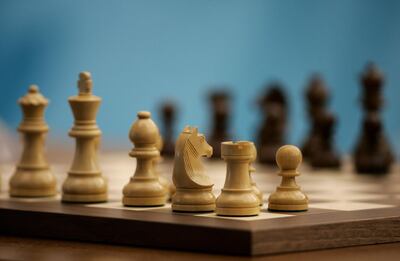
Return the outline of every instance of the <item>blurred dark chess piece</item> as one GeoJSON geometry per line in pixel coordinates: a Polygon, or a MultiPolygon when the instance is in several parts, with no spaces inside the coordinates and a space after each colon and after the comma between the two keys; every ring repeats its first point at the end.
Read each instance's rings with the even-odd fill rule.
{"type": "Polygon", "coordinates": [[[388,141],[384,133],[384,129],[382,121],[380,117],[380,110],[383,104],[383,99],[381,95],[381,92],[384,80],[382,75],[377,66],[371,63],[367,66],[365,71],[361,78],[361,82],[363,87],[363,93],[362,102],[364,113],[362,128],[361,134],[355,147],[354,154],[355,168],[358,173],[379,174],[384,174],[388,172],[394,159],[394,157],[388,141]]]}
{"type": "Polygon", "coordinates": [[[337,153],[334,148],[333,141],[334,131],[336,122],[336,118],[333,114],[326,112],[317,117],[316,122],[317,127],[318,125],[318,134],[316,138],[313,150],[311,151],[310,160],[312,167],[317,168],[339,168],[341,164],[340,163],[340,159],[337,153]]]}
{"type": "Polygon", "coordinates": [[[277,83],[272,84],[267,86],[265,94],[261,98],[258,103],[263,115],[263,120],[257,136],[258,154],[259,163],[275,165],[275,156],[277,151],[285,142],[285,135],[287,112],[287,101],[281,85],[277,83]]]}
{"type": "Polygon", "coordinates": [[[306,98],[308,106],[308,112],[311,124],[311,128],[303,146],[303,153],[305,160],[309,160],[313,167],[324,168],[336,168],[340,166],[340,160],[338,155],[335,151],[333,143],[333,139],[336,122],[336,118],[332,113],[328,112],[326,106],[329,99],[329,93],[322,78],[318,75],[314,75],[311,79],[308,87],[306,91],[306,98]]]}
{"type": "Polygon", "coordinates": [[[221,142],[230,140],[231,138],[228,132],[229,123],[230,117],[230,101],[231,97],[227,90],[218,90],[220,91],[215,91],[210,94],[209,97],[212,113],[212,118],[211,127],[212,131],[209,138],[209,142],[213,149],[213,158],[221,158],[221,142]]]}
{"type": "Polygon", "coordinates": [[[320,129],[318,128],[317,121],[318,115],[322,113],[325,109],[325,105],[328,97],[328,93],[327,89],[324,84],[324,83],[319,75],[314,75],[311,79],[305,93],[307,104],[307,109],[311,125],[309,133],[304,143],[302,149],[303,157],[306,161],[310,159],[311,153],[314,149],[317,141],[317,137],[321,134],[318,133],[320,129]]]}
{"type": "Polygon", "coordinates": [[[160,108],[161,115],[162,121],[162,127],[163,147],[161,153],[162,156],[169,157],[174,157],[174,150],[175,146],[174,137],[174,127],[176,120],[176,107],[173,102],[164,102],[160,108]]]}

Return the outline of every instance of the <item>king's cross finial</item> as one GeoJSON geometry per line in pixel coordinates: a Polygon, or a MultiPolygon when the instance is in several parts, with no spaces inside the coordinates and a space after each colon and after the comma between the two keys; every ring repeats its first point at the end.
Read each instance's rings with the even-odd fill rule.
{"type": "Polygon", "coordinates": [[[91,73],[86,71],[79,73],[79,79],[78,83],[79,93],[81,95],[90,95],[92,91],[93,81],[92,83],[91,73]]]}

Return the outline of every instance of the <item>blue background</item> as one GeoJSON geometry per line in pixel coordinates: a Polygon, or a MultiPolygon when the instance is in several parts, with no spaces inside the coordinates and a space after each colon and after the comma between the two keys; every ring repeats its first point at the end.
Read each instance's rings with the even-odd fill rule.
{"type": "Polygon", "coordinates": [[[171,1],[81,1],[38,0],[34,1],[0,1],[0,117],[13,129],[20,122],[20,110],[15,101],[25,93],[29,84],[36,83],[51,101],[46,116],[52,130],[50,139],[67,140],[67,132],[73,123],[66,97],[77,94],[76,81],[80,70],[92,71],[95,93],[104,99],[97,121],[103,130],[105,144],[130,144],[127,134],[138,110],[150,110],[158,122],[157,108],[160,102],[169,97],[179,104],[180,113],[177,131],[187,124],[197,125],[207,134],[209,112],[206,94],[211,85],[230,85],[234,94],[233,120],[231,130],[237,139],[253,139],[259,124],[259,113],[254,101],[265,83],[272,80],[281,80],[289,96],[290,107],[289,142],[297,144],[302,142],[308,126],[303,98],[303,89],[311,73],[318,72],[322,73],[332,93],[330,109],[338,115],[339,123],[336,141],[341,151],[350,151],[359,132],[361,113],[358,100],[360,96],[359,76],[367,61],[375,61],[386,76],[384,95],[386,102],[384,116],[387,134],[399,152],[400,144],[400,1],[231,1],[171,1]]]}

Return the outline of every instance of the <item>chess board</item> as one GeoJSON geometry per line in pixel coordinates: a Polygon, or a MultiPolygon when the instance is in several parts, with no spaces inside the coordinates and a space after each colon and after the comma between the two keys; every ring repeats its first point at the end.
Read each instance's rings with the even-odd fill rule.
{"type": "MultiPolygon", "coordinates": [[[[256,255],[371,244],[400,241],[400,180],[399,167],[395,166],[393,173],[380,177],[353,174],[350,163],[345,163],[340,171],[312,170],[304,163],[301,169],[302,175],[296,180],[310,199],[309,210],[305,212],[268,212],[267,207],[268,195],[275,190],[281,179],[276,175],[277,169],[256,165],[257,171],[252,177],[264,194],[265,201],[259,216],[249,217],[221,217],[211,213],[195,214],[173,213],[169,204],[161,207],[143,208],[125,207],[121,204],[122,188],[128,181],[135,168],[135,160],[128,157],[126,152],[103,153],[100,161],[104,175],[109,179],[109,199],[108,203],[90,204],[62,204],[59,197],[31,199],[9,198],[7,191],[8,181],[14,169],[14,164],[2,165],[2,184],[0,198],[0,233],[21,236],[28,236],[140,246],[227,254],[256,255]]],[[[221,160],[206,162],[206,169],[215,183],[214,190],[215,195],[219,194],[225,178],[225,163],[221,160]]],[[[52,166],[60,185],[66,176],[70,162],[61,162],[52,166]]],[[[170,178],[172,171],[172,161],[164,160],[160,167],[164,175],[170,178]]]]}

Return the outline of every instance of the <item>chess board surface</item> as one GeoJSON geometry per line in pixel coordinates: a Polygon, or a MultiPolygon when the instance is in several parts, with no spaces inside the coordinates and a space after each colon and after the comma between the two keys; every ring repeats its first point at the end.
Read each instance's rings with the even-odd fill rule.
{"type": "MultiPolygon", "coordinates": [[[[248,217],[221,217],[211,213],[193,214],[175,213],[171,211],[170,204],[160,207],[143,208],[133,207],[124,207],[121,202],[123,185],[127,183],[135,168],[135,161],[124,152],[103,153],[100,161],[103,173],[109,180],[109,201],[105,203],[91,204],[62,204],[59,197],[30,199],[8,197],[8,181],[15,167],[12,163],[2,166],[1,173],[2,184],[0,198],[0,232],[11,235],[40,237],[130,245],[230,254],[253,255],[288,252],[400,241],[400,182],[399,167],[395,166],[390,174],[378,177],[363,175],[358,175],[353,172],[351,164],[347,163],[339,171],[327,170],[312,170],[304,163],[301,169],[302,175],[296,180],[310,199],[309,210],[305,212],[268,212],[267,207],[268,195],[273,192],[281,179],[276,175],[277,169],[256,165],[257,171],[253,177],[259,187],[264,193],[264,203],[260,216],[248,217]]],[[[211,160],[206,162],[206,170],[215,183],[214,192],[218,196],[225,179],[226,164],[221,160],[211,160]]],[[[66,175],[70,162],[65,161],[51,166],[60,186],[66,175]]],[[[160,167],[164,175],[170,179],[172,171],[172,161],[164,160],[160,167]]]]}

